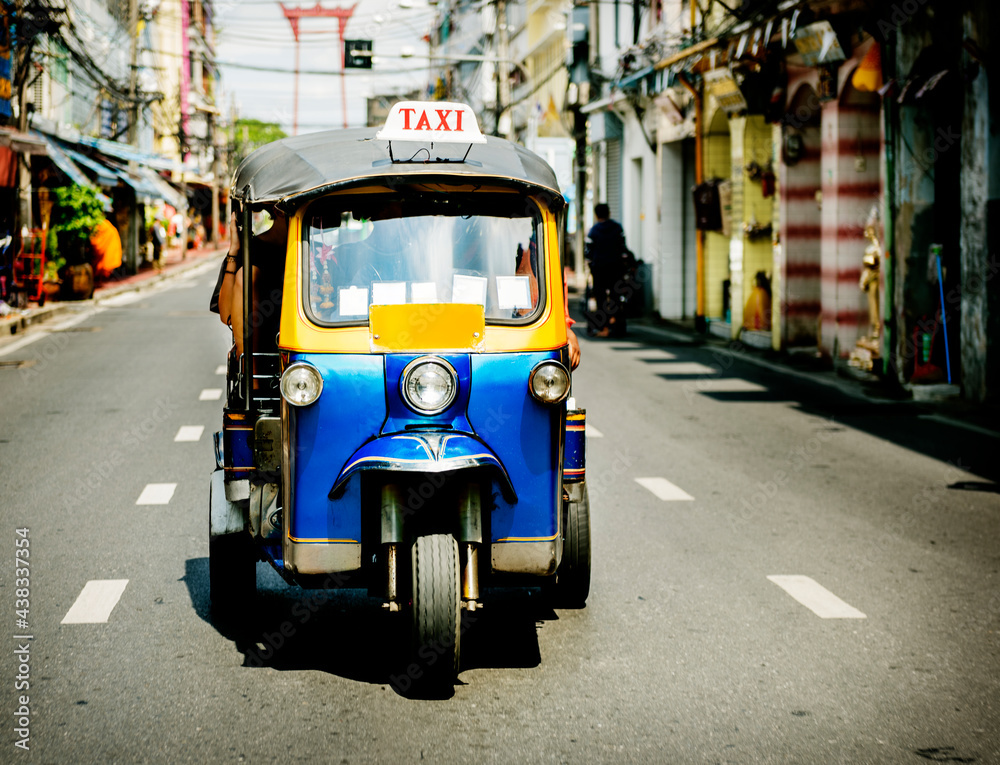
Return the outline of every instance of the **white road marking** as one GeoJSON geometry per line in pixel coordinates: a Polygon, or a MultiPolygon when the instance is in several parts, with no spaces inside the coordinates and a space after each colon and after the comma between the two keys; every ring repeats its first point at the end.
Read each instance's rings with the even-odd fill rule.
{"type": "Polygon", "coordinates": [[[227,375],[227,369],[226,365],[217,365],[215,372],[216,375],[227,375]]]}
{"type": "Polygon", "coordinates": [[[605,435],[589,423],[586,423],[585,428],[585,436],[589,438],[601,438],[605,435]]]}
{"type": "Polygon", "coordinates": [[[195,426],[181,426],[174,440],[176,442],[197,442],[201,437],[204,430],[204,426],[199,425],[195,426]]]}
{"type": "Polygon", "coordinates": [[[177,483],[154,483],[146,485],[135,504],[138,505],[163,505],[168,504],[174,493],[177,483]]]}
{"type": "Polygon", "coordinates": [[[106,623],[124,591],[129,579],[120,580],[94,580],[88,581],[73,605],[62,620],[61,624],[106,623]]]}
{"type": "Polygon", "coordinates": [[[809,577],[801,575],[771,575],[766,578],[786,591],[789,595],[823,619],[840,618],[853,618],[860,619],[867,618],[865,614],[851,606],[809,577]]]}
{"type": "Polygon", "coordinates": [[[695,362],[677,362],[655,367],[657,373],[670,374],[701,375],[716,375],[720,373],[720,368],[715,368],[695,362]]]}
{"type": "Polygon", "coordinates": [[[221,388],[208,388],[202,390],[199,396],[199,400],[204,401],[215,401],[220,399],[223,392],[221,388]]]}
{"type": "Polygon", "coordinates": [[[692,501],[694,498],[666,479],[661,477],[647,477],[643,478],[635,478],[636,482],[651,492],[661,500],[666,501],[692,501]]]}
{"type": "Polygon", "coordinates": [[[73,317],[56,324],[52,325],[45,329],[27,335],[0,348],[0,357],[12,353],[28,345],[51,335],[56,332],[70,328],[102,312],[104,308],[90,308],[73,317]]]}

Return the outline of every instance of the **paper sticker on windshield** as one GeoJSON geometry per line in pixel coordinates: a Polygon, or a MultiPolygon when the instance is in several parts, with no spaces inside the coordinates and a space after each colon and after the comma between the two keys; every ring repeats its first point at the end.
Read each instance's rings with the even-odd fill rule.
{"type": "Polygon", "coordinates": [[[339,290],[339,316],[355,316],[368,314],[368,288],[352,287],[348,288],[343,288],[339,290]]]}
{"type": "Polygon", "coordinates": [[[406,282],[377,282],[372,284],[372,305],[385,305],[406,304],[406,282]]]}
{"type": "Polygon", "coordinates": [[[436,282],[415,282],[411,284],[412,302],[416,304],[433,304],[438,302],[436,282]]]}
{"type": "Polygon", "coordinates": [[[528,309],[532,308],[529,276],[496,276],[498,303],[499,309],[528,309]]]}
{"type": "Polygon", "coordinates": [[[486,143],[486,139],[481,133],[475,114],[469,105],[457,103],[404,101],[393,105],[382,129],[375,134],[377,139],[393,141],[425,141],[459,143],[486,143]]]}
{"type": "Polygon", "coordinates": [[[478,304],[485,306],[488,282],[488,278],[455,274],[453,278],[452,303],[478,304]]]}

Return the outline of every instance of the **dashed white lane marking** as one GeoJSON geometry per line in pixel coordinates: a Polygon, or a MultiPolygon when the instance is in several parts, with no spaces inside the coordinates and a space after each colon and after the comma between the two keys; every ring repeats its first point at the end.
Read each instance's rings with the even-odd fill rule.
{"type": "Polygon", "coordinates": [[[73,605],[62,620],[62,624],[106,623],[111,613],[122,595],[129,580],[94,580],[88,581],[73,605]]]}
{"type": "Polygon", "coordinates": [[[669,374],[702,375],[716,375],[720,373],[720,368],[715,368],[695,362],[677,362],[655,367],[658,373],[669,374]]]}
{"type": "Polygon", "coordinates": [[[223,392],[221,388],[207,388],[202,390],[199,396],[199,400],[204,401],[215,401],[220,399],[223,392]]]}
{"type": "Polygon", "coordinates": [[[694,498],[666,479],[661,477],[647,477],[643,478],[635,478],[636,482],[651,492],[661,500],[666,501],[692,501],[694,498]]]}
{"type": "Polygon", "coordinates": [[[138,505],[163,505],[168,504],[173,495],[177,485],[176,483],[156,483],[146,485],[135,504],[138,505]]]}
{"type": "Polygon", "coordinates": [[[772,575],[767,577],[771,581],[786,591],[789,595],[824,619],[843,618],[865,619],[866,615],[848,604],[809,577],[801,575],[772,575]]]}
{"type": "Polygon", "coordinates": [[[601,438],[605,435],[593,426],[588,423],[585,426],[585,436],[589,438],[601,438]]]}
{"type": "Polygon", "coordinates": [[[216,367],[215,374],[218,375],[227,375],[227,370],[226,365],[219,365],[216,367]]]}
{"type": "Polygon", "coordinates": [[[204,430],[204,426],[199,425],[197,426],[181,426],[177,434],[174,439],[175,442],[197,442],[201,437],[204,430]]]}

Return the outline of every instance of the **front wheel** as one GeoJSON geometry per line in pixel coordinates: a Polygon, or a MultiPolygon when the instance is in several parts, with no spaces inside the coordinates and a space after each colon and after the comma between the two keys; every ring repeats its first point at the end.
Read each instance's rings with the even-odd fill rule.
{"type": "Polygon", "coordinates": [[[589,501],[585,482],[571,485],[569,489],[569,500],[566,505],[563,554],[552,593],[555,606],[569,608],[583,608],[589,595],[591,576],[591,559],[589,501]]]}
{"type": "Polygon", "coordinates": [[[461,601],[459,551],[457,542],[451,535],[435,534],[418,537],[411,548],[412,595],[411,618],[411,674],[415,679],[415,684],[427,689],[438,689],[452,685],[457,678],[460,656],[461,601]]]}

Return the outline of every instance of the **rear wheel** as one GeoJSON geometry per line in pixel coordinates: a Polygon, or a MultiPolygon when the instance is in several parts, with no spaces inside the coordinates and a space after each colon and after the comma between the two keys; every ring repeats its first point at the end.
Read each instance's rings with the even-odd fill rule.
{"type": "Polygon", "coordinates": [[[584,608],[590,590],[591,570],[591,559],[589,501],[585,483],[570,485],[569,490],[570,499],[566,507],[563,554],[552,593],[554,604],[559,607],[572,608],[584,608]]]}
{"type": "Polygon", "coordinates": [[[415,684],[425,689],[449,687],[456,681],[460,658],[461,603],[459,553],[457,541],[450,535],[435,534],[417,537],[411,551],[412,586],[411,627],[411,666],[416,665],[415,684]]]}
{"type": "Polygon", "coordinates": [[[218,536],[210,539],[209,556],[210,596],[213,614],[217,617],[228,621],[245,616],[247,612],[253,605],[256,594],[256,556],[252,538],[245,532],[218,536]]]}

